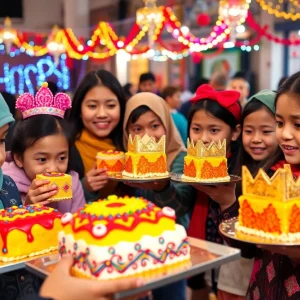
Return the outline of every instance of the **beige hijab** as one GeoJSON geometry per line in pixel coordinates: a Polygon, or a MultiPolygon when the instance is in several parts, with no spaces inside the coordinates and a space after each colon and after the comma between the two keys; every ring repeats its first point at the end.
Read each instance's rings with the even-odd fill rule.
{"type": "Polygon", "coordinates": [[[143,105],[145,105],[151,109],[161,120],[166,130],[166,149],[167,161],[168,169],[170,170],[172,164],[177,155],[181,152],[186,151],[180,135],[172,119],[170,111],[165,101],[160,97],[155,94],[147,92],[143,92],[135,95],[127,101],[126,105],[123,128],[124,130],[124,135],[123,142],[125,149],[127,149],[128,143],[128,136],[127,127],[129,118],[132,112],[137,108],[143,105]]]}

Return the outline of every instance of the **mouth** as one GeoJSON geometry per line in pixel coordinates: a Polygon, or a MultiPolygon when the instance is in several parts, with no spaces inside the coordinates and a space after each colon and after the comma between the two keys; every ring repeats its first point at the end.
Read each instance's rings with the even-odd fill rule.
{"type": "Polygon", "coordinates": [[[109,127],[110,123],[109,121],[100,121],[98,122],[93,122],[93,123],[96,127],[98,129],[107,129],[109,127]]]}
{"type": "Polygon", "coordinates": [[[288,145],[282,145],[281,147],[284,153],[288,155],[293,155],[295,152],[299,150],[299,148],[297,147],[292,146],[288,145]]]}
{"type": "Polygon", "coordinates": [[[262,154],[266,149],[267,148],[257,147],[252,147],[250,148],[253,154],[262,154]]]}

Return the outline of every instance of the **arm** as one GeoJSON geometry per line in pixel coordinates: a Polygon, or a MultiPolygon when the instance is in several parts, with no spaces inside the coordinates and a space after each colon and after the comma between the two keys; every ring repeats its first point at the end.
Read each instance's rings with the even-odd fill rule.
{"type": "MultiPolygon", "coordinates": [[[[168,206],[174,209],[176,212],[177,217],[184,216],[188,211],[192,209],[195,199],[195,191],[192,187],[188,185],[175,183],[170,181],[168,185],[162,191],[144,190],[140,190],[142,194],[147,200],[151,201],[160,207],[168,206]]],[[[181,151],[175,159],[171,167],[171,173],[182,173],[183,169],[185,153],[181,151]]]]}

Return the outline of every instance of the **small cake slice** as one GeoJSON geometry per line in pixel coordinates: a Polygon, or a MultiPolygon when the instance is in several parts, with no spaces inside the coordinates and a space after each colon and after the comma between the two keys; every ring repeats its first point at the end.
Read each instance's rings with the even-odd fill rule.
{"type": "Polygon", "coordinates": [[[29,206],[14,206],[0,211],[0,261],[12,261],[49,252],[53,250],[57,249],[57,237],[59,232],[62,228],[61,219],[62,214],[53,208],[36,205],[31,205],[29,206]]]}
{"type": "Polygon", "coordinates": [[[106,168],[108,174],[113,174],[120,173],[122,172],[124,168],[125,156],[124,152],[120,151],[110,150],[106,151],[102,151],[97,153],[97,168],[100,169],[106,168]]]}
{"type": "Polygon", "coordinates": [[[36,175],[36,179],[41,180],[48,180],[50,181],[49,185],[56,185],[58,190],[58,191],[55,195],[48,199],[51,201],[54,202],[68,200],[72,199],[73,195],[72,194],[72,179],[71,175],[62,173],[52,172],[50,173],[45,173],[36,175]]]}

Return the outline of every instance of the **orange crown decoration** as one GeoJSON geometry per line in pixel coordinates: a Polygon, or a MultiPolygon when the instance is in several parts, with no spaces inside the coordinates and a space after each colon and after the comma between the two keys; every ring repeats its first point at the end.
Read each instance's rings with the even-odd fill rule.
{"type": "Polygon", "coordinates": [[[136,134],[133,140],[131,135],[129,135],[128,146],[128,150],[129,152],[138,153],[165,153],[166,136],[165,135],[161,137],[161,138],[157,143],[154,137],[151,137],[146,134],[142,138],[136,134]]]}
{"type": "Polygon", "coordinates": [[[51,91],[48,87],[48,83],[44,82],[39,90],[34,97],[31,93],[24,93],[17,99],[16,104],[16,108],[21,111],[24,119],[37,115],[51,115],[59,117],[64,118],[65,111],[71,107],[71,99],[67,94],[63,93],[57,93],[54,97],[51,91]]]}
{"type": "Polygon", "coordinates": [[[197,141],[196,146],[193,141],[188,138],[187,143],[187,153],[192,156],[199,157],[197,158],[210,157],[226,157],[226,142],[225,138],[222,142],[219,139],[218,143],[212,142],[207,146],[200,140],[197,141]]]}
{"type": "Polygon", "coordinates": [[[266,174],[264,170],[260,169],[258,173],[254,179],[249,170],[244,165],[242,168],[242,180],[243,196],[251,195],[259,199],[266,199],[279,202],[288,202],[300,198],[300,181],[299,177],[295,182],[290,165],[284,165],[284,168],[278,169],[275,173],[271,178],[266,174]]]}

